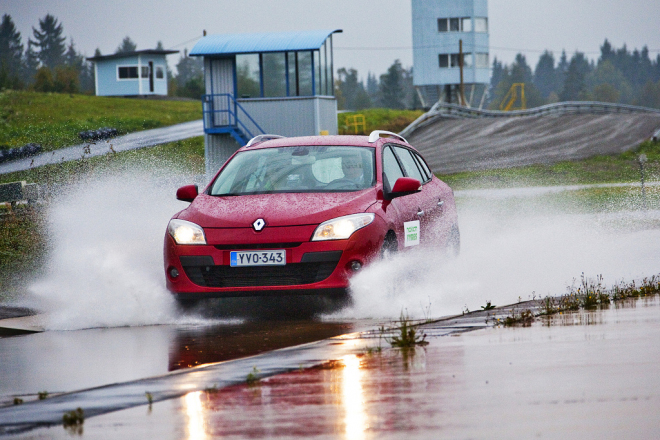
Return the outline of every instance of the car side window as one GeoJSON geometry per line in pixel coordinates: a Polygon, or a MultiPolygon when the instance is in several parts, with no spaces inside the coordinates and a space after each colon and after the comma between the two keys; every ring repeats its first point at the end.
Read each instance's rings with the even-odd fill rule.
{"type": "Polygon", "coordinates": [[[416,158],[417,158],[418,162],[422,168],[426,173],[429,179],[432,178],[432,173],[430,169],[421,155],[417,154],[415,154],[416,158]]]}
{"type": "Polygon", "coordinates": [[[425,182],[427,180],[420,170],[417,164],[410,151],[404,148],[398,147],[393,147],[404,168],[408,176],[416,179],[421,182],[425,182]]]}
{"type": "Polygon", "coordinates": [[[393,186],[397,179],[404,176],[399,164],[391,148],[388,147],[383,150],[382,158],[383,162],[383,180],[387,191],[391,191],[393,186]]]}

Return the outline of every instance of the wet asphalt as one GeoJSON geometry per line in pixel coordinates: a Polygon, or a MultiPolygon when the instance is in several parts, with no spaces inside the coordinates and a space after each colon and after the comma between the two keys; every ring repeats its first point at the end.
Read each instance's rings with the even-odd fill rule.
{"type": "MultiPolygon", "coordinates": [[[[429,346],[408,350],[390,348],[385,340],[393,335],[368,329],[314,342],[233,360],[191,368],[173,369],[172,361],[182,359],[168,348],[166,374],[56,396],[0,409],[0,426],[12,438],[131,438],[196,439],[219,438],[556,438],[657,438],[660,431],[660,380],[656,374],[660,358],[660,297],[627,300],[596,310],[566,313],[538,319],[529,327],[503,327],[492,324],[510,312],[503,308],[446,319],[422,326],[429,346]],[[62,414],[80,405],[87,416],[83,425],[65,428],[61,424],[62,414]],[[252,371],[258,380],[248,385],[246,378],[252,371]],[[145,392],[151,392],[151,405],[145,392]]],[[[210,329],[199,332],[188,329],[178,334],[184,351],[193,351],[215,340],[210,329]]],[[[1,347],[25,337],[24,342],[38,335],[1,339],[1,347]]],[[[327,331],[345,331],[344,324],[327,323],[327,331]]],[[[96,335],[93,330],[89,337],[103,344],[96,335]]],[[[536,307],[531,302],[516,307],[536,307]]],[[[251,328],[260,335],[265,329],[251,328]]],[[[303,325],[293,322],[283,327],[303,325]]]]}

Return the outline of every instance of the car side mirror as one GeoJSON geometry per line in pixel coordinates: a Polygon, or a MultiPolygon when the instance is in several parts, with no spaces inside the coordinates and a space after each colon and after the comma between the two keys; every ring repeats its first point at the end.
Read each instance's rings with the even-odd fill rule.
{"type": "Polygon", "coordinates": [[[422,188],[420,181],[414,178],[408,177],[399,177],[396,181],[392,189],[393,190],[386,195],[389,200],[396,198],[420,192],[422,188]]]}
{"type": "Polygon", "coordinates": [[[187,202],[191,202],[197,197],[198,193],[198,185],[188,185],[181,187],[177,190],[176,195],[177,199],[183,201],[187,202]]]}

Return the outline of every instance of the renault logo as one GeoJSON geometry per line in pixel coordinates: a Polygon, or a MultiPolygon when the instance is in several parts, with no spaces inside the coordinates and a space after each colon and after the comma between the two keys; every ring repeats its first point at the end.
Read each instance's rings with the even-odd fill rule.
{"type": "Polygon", "coordinates": [[[266,222],[262,219],[260,218],[256,220],[252,223],[254,230],[258,232],[262,230],[265,226],[266,222]]]}

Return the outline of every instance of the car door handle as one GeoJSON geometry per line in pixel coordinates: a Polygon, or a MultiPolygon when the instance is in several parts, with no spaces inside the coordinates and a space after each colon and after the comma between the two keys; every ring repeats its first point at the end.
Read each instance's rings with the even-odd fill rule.
{"type": "Polygon", "coordinates": [[[437,206],[442,206],[444,205],[444,201],[440,200],[437,204],[437,206]]]}
{"type": "Polygon", "coordinates": [[[417,215],[421,217],[422,216],[424,216],[425,212],[423,210],[419,210],[421,211],[417,212],[417,215]]]}

